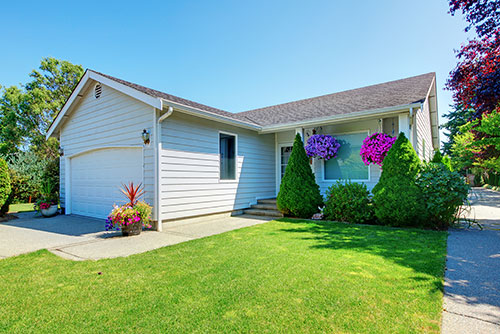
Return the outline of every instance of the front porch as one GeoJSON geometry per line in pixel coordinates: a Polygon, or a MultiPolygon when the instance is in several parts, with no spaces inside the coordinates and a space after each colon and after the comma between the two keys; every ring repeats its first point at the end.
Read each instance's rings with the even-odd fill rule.
{"type": "Polygon", "coordinates": [[[381,168],[377,165],[366,166],[363,162],[359,153],[361,148],[362,142],[366,137],[376,132],[382,132],[391,136],[396,136],[401,132],[405,133],[421,158],[426,154],[419,148],[417,134],[413,126],[414,118],[413,111],[407,110],[384,117],[361,118],[352,120],[341,120],[305,127],[301,127],[275,132],[276,172],[276,194],[278,194],[281,181],[284,174],[296,134],[300,134],[305,144],[310,136],[314,134],[323,134],[332,136],[342,143],[337,157],[326,161],[318,159],[312,159],[311,165],[322,194],[326,192],[329,186],[340,180],[350,179],[352,181],[365,183],[370,190],[374,187],[380,178],[381,168]]]}

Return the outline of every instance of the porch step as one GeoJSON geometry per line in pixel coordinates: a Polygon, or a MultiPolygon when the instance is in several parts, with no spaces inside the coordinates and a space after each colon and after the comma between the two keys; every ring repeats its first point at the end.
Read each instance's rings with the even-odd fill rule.
{"type": "Polygon", "coordinates": [[[261,199],[257,201],[259,205],[260,204],[272,204],[276,205],[276,199],[261,199]]]}
{"type": "Polygon", "coordinates": [[[254,209],[272,210],[277,210],[277,208],[276,204],[255,204],[257,205],[252,205],[251,208],[254,209]]]}
{"type": "Polygon", "coordinates": [[[248,215],[257,216],[276,217],[283,217],[283,215],[280,211],[276,210],[255,209],[246,209],[245,211],[244,209],[244,214],[248,215]]]}

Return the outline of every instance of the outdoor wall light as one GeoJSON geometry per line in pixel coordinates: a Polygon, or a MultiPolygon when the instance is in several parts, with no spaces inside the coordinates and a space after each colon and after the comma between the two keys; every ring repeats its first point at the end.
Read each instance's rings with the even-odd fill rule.
{"type": "Polygon", "coordinates": [[[58,150],[58,152],[60,156],[64,156],[64,149],[61,147],[59,147],[58,150]]]}
{"type": "Polygon", "coordinates": [[[143,131],[141,135],[143,141],[145,145],[149,145],[150,143],[150,131],[147,129],[143,129],[143,131]]]}

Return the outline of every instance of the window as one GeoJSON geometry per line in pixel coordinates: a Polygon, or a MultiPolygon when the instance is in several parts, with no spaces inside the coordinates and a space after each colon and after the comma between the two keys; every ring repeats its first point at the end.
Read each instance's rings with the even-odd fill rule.
{"type": "Polygon", "coordinates": [[[349,179],[354,180],[369,180],[369,167],[364,164],[360,155],[360,151],[363,140],[367,137],[368,133],[366,132],[361,132],[357,133],[354,133],[338,135],[333,136],[340,142],[341,146],[338,151],[337,157],[324,162],[324,179],[327,180],[349,179]]]}
{"type": "Polygon", "coordinates": [[[220,167],[220,180],[236,180],[236,137],[233,135],[223,133],[219,133],[219,145],[220,167]]]}

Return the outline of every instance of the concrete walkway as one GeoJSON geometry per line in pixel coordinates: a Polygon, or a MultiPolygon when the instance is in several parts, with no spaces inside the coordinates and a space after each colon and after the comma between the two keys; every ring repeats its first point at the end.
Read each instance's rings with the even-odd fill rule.
{"type": "Polygon", "coordinates": [[[484,333],[491,334],[500,333],[500,193],[482,188],[474,188],[471,198],[472,202],[472,209],[468,217],[474,218],[482,225],[483,231],[476,227],[450,230],[448,241],[447,269],[445,275],[445,282],[444,305],[442,329],[442,334],[467,333],[484,333]]]}
{"type": "Polygon", "coordinates": [[[270,220],[257,217],[244,215],[232,217],[226,214],[174,221],[163,224],[163,232],[145,231],[138,236],[128,237],[122,237],[120,232],[104,231],[104,220],[78,216],[58,216],[50,218],[37,217],[32,213],[21,213],[17,219],[4,223],[0,223],[0,259],[42,249],[47,249],[57,255],[70,260],[94,260],[127,256],[152,250],[162,247],[262,223],[270,220]]]}

